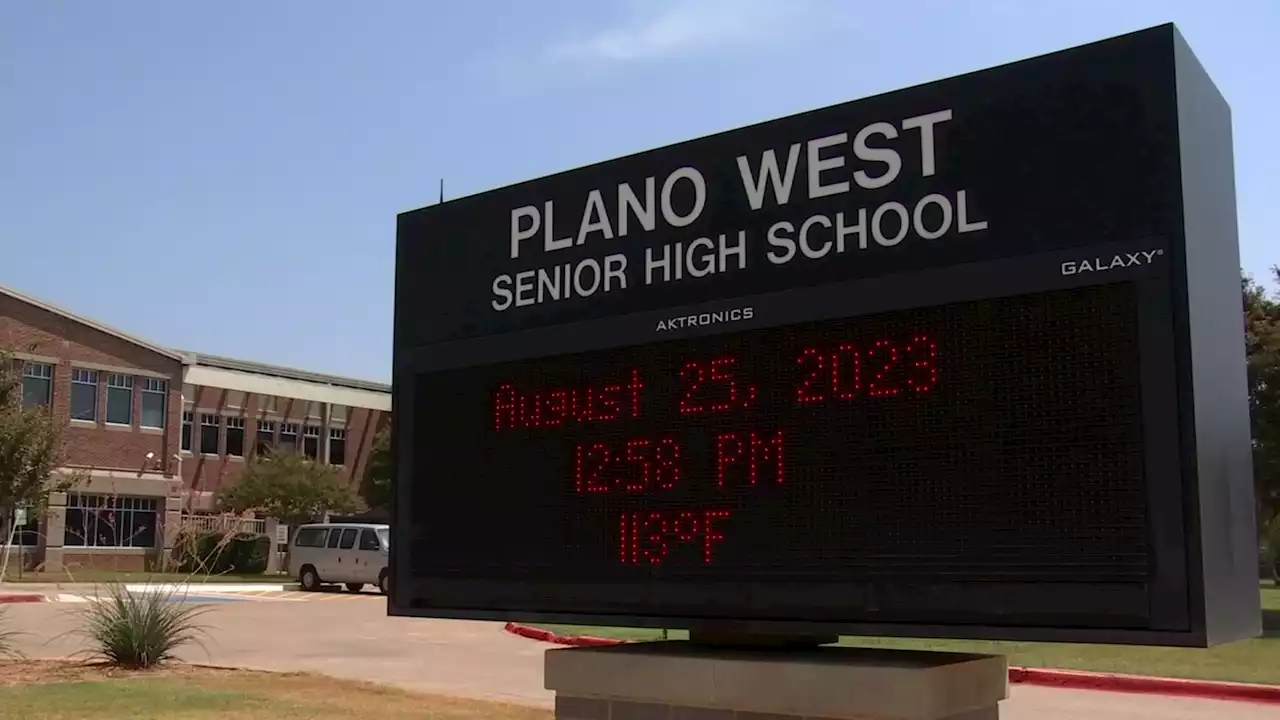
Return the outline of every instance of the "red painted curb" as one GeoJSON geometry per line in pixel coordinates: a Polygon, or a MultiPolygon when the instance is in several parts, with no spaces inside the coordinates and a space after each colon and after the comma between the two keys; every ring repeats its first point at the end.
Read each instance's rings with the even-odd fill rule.
{"type": "Polygon", "coordinates": [[[1280,686],[1273,686],[1211,681],[1188,680],[1184,679],[1031,668],[1019,668],[1011,667],[1009,671],[1010,682],[1061,688],[1191,697],[1207,699],[1244,701],[1280,705],[1280,686]]]}
{"type": "Polygon", "coordinates": [[[36,594],[4,594],[0,596],[0,604],[13,603],[24,603],[43,602],[47,599],[45,596],[36,594]]]}
{"type": "Polygon", "coordinates": [[[589,636],[570,636],[558,635],[546,630],[508,622],[504,629],[508,632],[526,638],[560,645],[586,647],[611,646],[625,643],[627,641],[589,636]]]}
{"type": "MultiPolygon", "coordinates": [[[[1102,673],[1049,669],[1009,667],[1009,683],[1072,689],[1192,697],[1206,699],[1240,701],[1280,705],[1280,686],[1274,686],[1102,673]]],[[[623,644],[629,641],[588,636],[562,636],[537,628],[508,622],[505,627],[506,631],[522,637],[566,646],[607,646],[623,644]]]]}

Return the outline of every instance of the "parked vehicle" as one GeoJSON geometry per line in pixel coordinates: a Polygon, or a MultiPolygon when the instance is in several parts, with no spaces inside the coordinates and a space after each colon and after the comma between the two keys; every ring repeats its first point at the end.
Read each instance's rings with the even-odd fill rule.
{"type": "Polygon", "coordinates": [[[375,584],[384,596],[388,591],[388,558],[390,539],[389,525],[369,523],[315,523],[298,526],[289,547],[289,571],[298,581],[303,590],[316,591],[326,584],[342,584],[351,592],[358,592],[367,584],[375,584]]]}

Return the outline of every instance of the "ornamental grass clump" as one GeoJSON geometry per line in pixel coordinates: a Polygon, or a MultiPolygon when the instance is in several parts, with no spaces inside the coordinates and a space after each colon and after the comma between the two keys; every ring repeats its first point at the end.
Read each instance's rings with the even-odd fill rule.
{"type": "Polygon", "coordinates": [[[116,666],[139,669],[154,667],[175,658],[175,652],[181,647],[192,643],[200,645],[199,638],[205,630],[195,621],[208,607],[184,603],[180,595],[186,588],[171,586],[148,587],[143,591],[130,592],[124,584],[114,583],[106,586],[105,592],[83,606],[85,613],[82,632],[91,644],[86,652],[95,659],[116,666]]]}

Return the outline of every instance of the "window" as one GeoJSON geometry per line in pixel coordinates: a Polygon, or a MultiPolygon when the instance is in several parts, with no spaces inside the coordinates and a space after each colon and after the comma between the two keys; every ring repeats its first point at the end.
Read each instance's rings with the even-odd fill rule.
{"type": "Polygon", "coordinates": [[[182,416],[181,439],[181,450],[189,452],[192,450],[194,416],[194,412],[188,411],[184,411],[182,416]]]}
{"type": "Polygon", "coordinates": [[[216,455],[219,451],[219,416],[211,414],[201,414],[200,443],[200,453],[205,454],[216,455]]]}
{"type": "Polygon", "coordinates": [[[330,428],[328,432],[329,436],[328,452],[329,450],[328,461],[330,464],[340,466],[345,464],[346,434],[346,430],[341,428],[330,428]]]}
{"type": "Polygon", "coordinates": [[[80,547],[115,547],[152,548],[156,545],[157,501],[153,498],[121,497],[112,496],[68,494],[67,502],[64,545],[80,547]]]}
{"type": "Polygon", "coordinates": [[[370,529],[363,529],[360,534],[359,549],[363,551],[379,551],[381,548],[376,533],[370,529]]]}
{"type": "Polygon", "coordinates": [[[34,547],[38,545],[39,531],[38,524],[39,520],[36,512],[29,509],[22,508],[18,510],[24,514],[23,522],[19,523],[14,527],[9,522],[15,518],[0,517],[0,548],[11,541],[14,546],[34,547]]]}
{"type": "Polygon", "coordinates": [[[328,537],[326,547],[330,549],[337,549],[341,533],[336,527],[329,533],[328,537]]]}
{"type": "Polygon", "coordinates": [[[330,422],[339,424],[347,422],[347,406],[336,404],[330,404],[330,422]]]}
{"type": "Polygon", "coordinates": [[[132,416],[133,376],[118,374],[108,374],[107,383],[107,397],[106,422],[110,424],[127,425],[132,424],[132,416]]]}
{"type": "Polygon", "coordinates": [[[319,548],[325,546],[326,538],[328,532],[326,528],[320,527],[304,527],[299,529],[294,542],[296,547],[308,547],[319,548]]]}
{"type": "Polygon", "coordinates": [[[231,390],[227,390],[225,394],[225,399],[224,406],[228,408],[239,409],[244,408],[244,400],[245,394],[243,391],[231,390]]]}
{"type": "Polygon", "coordinates": [[[339,545],[339,549],[348,550],[354,548],[357,537],[357,530],[354,528],[344,528],[341,532],[341,537],[339,545]]]}
{"type": "Polygon", "coordinates": [[[226,428],[226,454],[229,456],[242,457],[244,454],[244,443],[245,421],[244,417],[224,417],[226,428]]]}
{"type": "Polygon", "coordinates": [[[22,381],[23,405],[27,407],[48,406],[51,401],[51,394],[53,371],[53,365],[43,363],[25,362],[23,366],[22,381]]]}
{"type": "Polygon", "coordinates": [[[78,368],[73,368],[70,398],[70,408],[71,418],[75,420],[96,421],[97,397],[99,375],[97,371],[78,368]]]}
{"type": "Polygon", "coordinates": [[[165,424],[165,419],[167,403],[167,380],[147,377],[142,379],[141,408],[140,426],[148,428],[163,428],[165,424]]]}
{"type": "Polygon", "coordinates": [[[309,401],[307,402],[306,417],[309,419],[322,419],[323,405],[321,402],[309,401]]]}
{"type": "Polygon", "coordinates": [[[275,434],[276,424],[272,421],[259,420],[258,425],[256,446],[255,453],[259,455],[266,454],[275,444],[275,434]]]}
{"type": "Polygon", "coordinates": [[[297,451],[298,425],[295,423],[281,423],[278,445],[284,452],[292,453],[297,451]]]}
{"type": "Polygon", "coordinates": [[[318,459],[319,455],[319,450],[321,430],[318,426],[311,426],[309,425],[304,427],[303,451],[307,458],[314,461],[318,459]]]}
{"type": "Polygon", "coordinates": [[[384,547],[389,549],[390,545],[390,535],[389,528],[378,528],[376,531],[384,547]]]}

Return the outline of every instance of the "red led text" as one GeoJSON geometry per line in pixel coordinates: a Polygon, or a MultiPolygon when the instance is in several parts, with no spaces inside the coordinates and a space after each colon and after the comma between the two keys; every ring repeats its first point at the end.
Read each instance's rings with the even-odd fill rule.
{"type": "Polygon", "coordinates": [[[666,490],[674,488],[681,478],[679,469],[680,445],[671,438],[653,439],[633,439],[621,445],[611,445],[601,442],[580,443],[576,446],[574,462],[575,489],[579,493],[605,493],[615,490],[638,493],[659,489],[666,490]]]}
{"type": "Polygon", "coordinates": [[[683,392],[679,404],[680,414],[695,414],[724,412],[749,407],[755,402],[757,391],[753,385],[739,383],[735,377],[737,359],[729,355],[708,360],[690,360],[681,367],[679,374],[682,381],[683,392]]]}
{"type": "Polygon", "coordinates": [[[665,561],[673,545],[690,544],[697,545],[705,564],[712,563],[714,550],[717,544],[725,539],[719,526],[730,517],[730,512],[726,510],[672,511],[648,510],[622,513],[619,524],[619,560],[624,566],[645,563],[656,565],[665,561]]]}
{"type": "Polygon", "coordinates": [[[937,346],[928,336],[918,335],[905,342],[882,339],[866,344],[843,343],[837,346],[819,347],[811,346],[802,350],[796,361],[804,376],[796,391],[797,402],[802,405],[813,405],[839,400],[851,400],[862,396],[879,397],[898,395],[905,392],[924,393],[932,391],[938,382],[938,372],[936,364],[937,346]]]}
{"type": "Polygon", "coordinates": [[[753,486],[762,480],[771,480],[778,484],[784,483],[784,445],[783,432],[761,433],[753,432],[721,433],[716,438],[716,469],[718,486],[723,488],[735,478],[753,486]]]}
{"type": "Polygon", "coordinates": [[[498,431],[525,428],[549,428],[575,423],[579,424],[606,423],[625,418],[637,418],[641,415],[643,383],[638,369],[631,369],[625,378],[604,385],[581,388],[559,388],[522,392],[512,383],[501,383],[493,396],[493,428],[498,431]]]}

